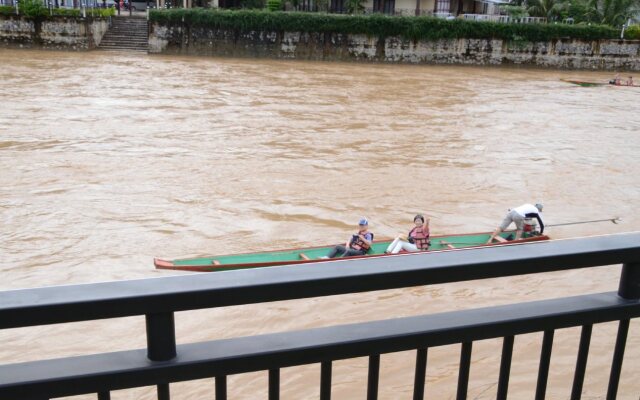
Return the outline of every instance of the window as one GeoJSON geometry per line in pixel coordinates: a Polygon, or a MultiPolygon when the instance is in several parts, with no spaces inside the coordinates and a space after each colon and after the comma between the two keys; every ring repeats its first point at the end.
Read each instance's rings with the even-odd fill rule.
{"type": "Polygon", "coordinates": [[[436,0],[435,3],[435,13],[449,13],[450,11],[450,0],[436,0]]]}

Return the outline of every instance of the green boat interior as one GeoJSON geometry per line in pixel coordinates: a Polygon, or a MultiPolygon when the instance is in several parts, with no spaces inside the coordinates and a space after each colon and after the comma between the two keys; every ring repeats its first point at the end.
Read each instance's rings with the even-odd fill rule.
{"type": "MultiPolygon", "coordinates": [[[[204,266],[210,265],[217,270],[223,270],[225,265],[260,264],[278,262],[303,262],[309,260],[315,260],[327,254],[333,246],[320,247],[251,253],[226,255],[172,260],[174,267],[204,266]]],[[[447,250],[484,245],[489,238],[489,233],[480,233],[482,234],[452,235],[431,238],[431,245],[428,251],[447,250]]],[[[375,241],[367,255],[383,255],[391,240],[375,241]]],[[[506,242],[516,235],[512,230],[501,233],[497,243],[506,242]]],[[[524,238],[530,237],[526,232],[524,238]]]]}

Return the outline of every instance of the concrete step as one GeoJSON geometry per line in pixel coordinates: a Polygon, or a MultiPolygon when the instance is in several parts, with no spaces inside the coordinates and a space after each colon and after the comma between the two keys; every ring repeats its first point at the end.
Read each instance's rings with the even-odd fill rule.
{"type": "Polygon", "coordinates": [[[97,50],[101,51],[110,52],[120,52],[139,53],[148,53],[147,49],[142,50],[134,49],[129,49],[109,48],[98,48],[97,50]]]}
{"type": "Polygon", "coordinates": [[[112,24],[112,27],[124,29],[140,29],[145,28],[149,25],[145,24],[136,25],[126,24],[112,24]]]}
{"type": "Polygon", "coordinates": [[[136,41],[138,42],[130,41],[120,41],[106,40],[102,39],[100,43],[108,44],[121,45],[127,45],[144,46],[148,46],[148,42],[146,41],[136,41]]]}
{"type": "Polygon", "coordinates": [[[147,36],[147,31],[146,29],[141,31],[126,31],[114,30],[112,29],[107,32],[107,34],[114,34],[124,36],[128,35],[135,36],[147,36]]]}
{"type": "Polygon", "coordinates": [[[148,48],[148,44],[146,43],[125,43],[105,42],[101,42],[100,45],[102,47],[118,47],[139,48],[148,48]]]}
{"type": "Polygon", "coordinates": [[[109,28],[111,29],[120,30],[126,30],[139,31],[146,30],[148,29],[147,25],[135,26],[123,26],[113,25],[109,28]]]}
{"type": "Polygon", "coordinates": [[[145,35],[146,35],[148,31],[147,30],[146,28],[141,30],[124,30],[114,29],[112,28],[107,31],[110,32],[120,34],[145,35]]]}
{"type": "Polygon", "coordinates": [[[136,36],[116,35],[104,35],[102,40],[107,39],[117,40],[130,41],[130,40],[137,41],[148,41],[148,37],[146,36],[136,36]]]}
{"type": "Polygon", "coordinates": [[[147,20],[142,18],[137,19],[120,17],[112,19],[112,24],[109,29],[104,35],[98,48],[107,51],[124,51],[147,52],[148,48],[148,25],[147,20]]]}
{"type": "Polygon", "coordinates": [[[117,50],[138,51],[142,51],[147,52],[149,48],[145,47],[133,47],[113,46],[104,46],[100,45],[97,49],[104,50],[117,50]]]}
{"type": "Polygon", "coordinates": [[[128,27],[121,27],[113,26],[109,28],[111,29],[110,30],[118,31],[122,31],[141,32],[145,32],[149,29],[145,26],[137,29],[135,29],[128,27]]]}
{"type": "Polygon", "coordinates": [[[136,37],[130,36],[120,36],[106,35],[102,37],[104,38],[102,39],[107,39],[125,41],[148,41],[148,38],[145,36],[136,37]]]}
{"type": "Polygon", "coordinates": [[[125,23],[113,22],[112,25],[115,26],[130,26],[135,27],[146,26],[148,25],[146,21],[145,21],[141,23],[125,23]]]}

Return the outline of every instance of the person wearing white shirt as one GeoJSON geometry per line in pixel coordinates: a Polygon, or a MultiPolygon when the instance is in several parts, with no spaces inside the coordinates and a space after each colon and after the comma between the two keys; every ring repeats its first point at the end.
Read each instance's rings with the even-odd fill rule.
{"type": "Polygon", "coordinates": [[[516,240],[521,239],[524,228],[524,220],[528,218],[536,218],[540,226],[540,234],[542,234],[544,230],[544,224],[540,214],[543,208],[542,204],[538,203],[534,205],[530,204],[524,204],[518,207],[509,210],[509,212],[506,216],[501,224],[492,234],[487,242],[487,243],[491,243],[497,235],[507,229],[512,222],[516,224],[516,240]]]}

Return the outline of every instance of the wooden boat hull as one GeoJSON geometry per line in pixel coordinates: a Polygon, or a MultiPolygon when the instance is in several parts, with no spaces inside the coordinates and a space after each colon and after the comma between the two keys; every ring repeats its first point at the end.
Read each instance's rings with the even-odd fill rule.
{"type": "Polygon", "coordinates": [[[628,85],[624,84],[616,85],[610,83],[596,82],[582,81],[578,80],[560,79],[565,82],[570,83],[584,87],[608,86],[621,87],[640,87],[640,85],[628,85]]]}
{"type": "MultiPolygon", "coordinates": [[[[286,265],[326,262],[333,259],[319,259],[332,249],[333,245],[295,249],[291,249],[261,252],[169,260],[154,257],[154,264],[157,269],[168,269],[185,271],[208,272],[286,265]]],[[[486,243],[491,233],[431,236],[431,248],[427,252],[435,252],[501,245],[513,245],[550,239],[547,235],[531,236],[518,240],[507,241],[506,238],[515,232],[505,232],[500,235],[501,239],[490,244],[486,243]]],[[[342,259],[356,259],[363,258],[388,257],[395,256],[383,253],[392,240],[376,241],[367,255],[361,256],[346,257],[342,259]]],[[[406,254],[404,251],[398,254],[406,254]]]]}

